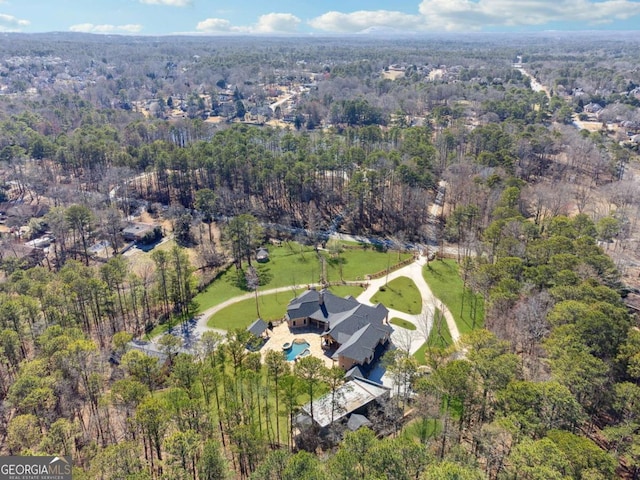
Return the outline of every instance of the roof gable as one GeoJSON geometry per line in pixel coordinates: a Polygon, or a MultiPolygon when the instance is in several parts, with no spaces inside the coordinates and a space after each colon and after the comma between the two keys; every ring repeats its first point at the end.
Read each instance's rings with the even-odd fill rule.
{"type": "Polygon", "coordinates": [[[357,331],[343,344],[338,349],[334,354],[332,358],[338,358],[341,356],[349,358],[359,363],[364,363],[372,359],[377,345],[388,337],[391,331],[390,327],[386,325],[379,325],[368,324],[357,331]]]}
{"type": "Polygon", "coordinates": [[[299,296],[293,299],[289,304],[287,310],[287,314],[290,319],[310,317],[320,321],[328,321],[332,315],[338,314],[352,309],[361,304],[352,297],[348,298],[341,298],[326,290],[320,292],[314,289],[309,289],[299,296]]]}
{"type": "Polygon", "coordinates": [[[250,325],[247,329],[250,333],[257,337],[260,337],[268,327],[266,323],[261,319],[259,318],[250,325]]]}

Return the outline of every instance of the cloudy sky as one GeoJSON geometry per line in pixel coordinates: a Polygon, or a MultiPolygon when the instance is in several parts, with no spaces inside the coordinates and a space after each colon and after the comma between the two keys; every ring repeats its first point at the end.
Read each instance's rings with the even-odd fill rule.
{"type": "Polygon", "coordinates": [[[401,32],[467,32],[471,31],[502,32],[557,30],[640,30],[640,0],[312,0],[24,0],[0,0],[0,31],[41,32],[60,31],[152,35],[183,33],[188,34],[329,34],[356,33],[372,29],[395,30],[401,32]]]}

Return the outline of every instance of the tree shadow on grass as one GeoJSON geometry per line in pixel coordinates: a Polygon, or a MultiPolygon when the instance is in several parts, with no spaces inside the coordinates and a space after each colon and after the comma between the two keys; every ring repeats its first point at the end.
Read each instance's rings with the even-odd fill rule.
{"type": "Polygon", "coordinates": [[[259,285],[262,286],[268,285],[272,281],[274,277],[271,270],[268,266],[263,264],[257,267],[257,271],[259,279],[259,285]]]}
{"type": "MultiPolygon", "coordinates": [[[[246,270],[235,270],[228,275],[227,282],[233,286],[247,292],[252,291],[248,286],[246,276],[246,270]]],[[[257,266],[257,271],[259,282],[259,286],[264,286],[269,284],[274,279],[270,269],[267,265],[261,264],[257,266]]]]}
{"type": "Polygon", "coordinates": [[[231,285],[244,291],[249,291],[247,284],[246,278],[245,274],[243,270],[236,270],[230,273],[226,281],[231,285]]]}
{"type": "Polygon", "coordinates": [[[431,273],[435,276],[440,277],[445,276],[441,269],[446,270],[445,274],[457,273],[458,269],[456,268],[458,267],[457,263],[450,264],[442,259],[439,259],[434,261],[430,261],[426,263],[426,267],[430,273],[431,273]],[[438,268],[434,268],[437,264],[438,268]]]}

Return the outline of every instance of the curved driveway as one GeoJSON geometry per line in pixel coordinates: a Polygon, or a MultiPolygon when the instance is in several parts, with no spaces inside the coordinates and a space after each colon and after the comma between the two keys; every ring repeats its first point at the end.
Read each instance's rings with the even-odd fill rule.
{"type": "Polygon", "coordinates": [[[380,287],[384,286],[387,282],[399,277],[408,277],[415,283],[422,296],[422,310],[420,314],[413,315],[390,309],[389,318],[397,317],[407,321],[416,326],[416,330],[409,330],[393,324],[392,342],[400,348],[406,349],[414,354],[425,342],[433,325],[434,307],[438,308],[443,312],[454,343],[458,341],[460,335],[454,319],[448,308],[434,296],[423,275],[423,268],[427,262],[426,257],[421,256],[410,264],[378,279],[370,280],[368,288],[356,298],[361,303],[372,304],[370,300],[378,291],[380,287]]]}
{"type": "MultiPolygon", "coordinates": [[[[397,317],[416,325],[416,330],[410,330],[394,325],[392,340],[396,346],[407,349],[413,354],[425,342],[433,323],[434,306],[438,308],[443,312],[454,343],[458,341],[460,335],[457,326],[451,313],[447,307],[435,297],[424,279],[422,271],[427,262],[426,257],[421,256],[410,264],[392,272],[379,279],[369,280],[367,289],[357,297],[358,302],[372,304],[370,300],[386,282],[399,277],[408,277],[417,285],[422,297],[422,312],[417,315],[413,315],[390,309],[390,318],[397,317]]],[[[213,330],[225,334],[225,330],[208,328],[207,323],[210,317],[229,306],[245,300],[254,298],[253,292],[234,297],[207,309],[199,314],[191,334],[198,339],[204,331],[213,330]]],[[[258,291],[259,296],[290,291],[294,288],[302,288],[301,284],[258,291]]],[[[173,334],[180,334],[179,326],[173,334]]]]}

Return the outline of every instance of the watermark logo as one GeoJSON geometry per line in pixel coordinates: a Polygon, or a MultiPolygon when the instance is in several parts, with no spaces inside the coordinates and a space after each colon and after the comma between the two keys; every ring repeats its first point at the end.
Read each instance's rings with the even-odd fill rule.
{"type": "Polygon", "coordinates": [[[7,457],[0,457],[0,480],[72,480],[72,462],[70,456],[11,456],[7,457]]]}

